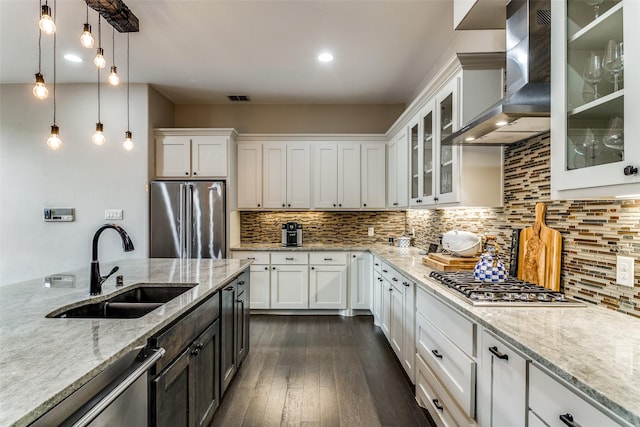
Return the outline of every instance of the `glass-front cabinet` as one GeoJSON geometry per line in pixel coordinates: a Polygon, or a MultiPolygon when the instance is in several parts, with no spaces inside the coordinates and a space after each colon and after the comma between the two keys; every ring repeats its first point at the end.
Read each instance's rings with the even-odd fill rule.
{"type": "Polygon", "coordinates": [[[435,190],[434,159],[435,150],[434,149],[435,140],[434,136],[435,124],[434,122],[435,118],[433,103],[429,103],[427,107],[422,109],[416,116],[416,119],[409,124],[411,138],[410,142],[411,146],[411,193],[410,206],[425,206],[434,204],[435,190]]]}
{"type": "Polygon", "coordinates": [[[640,55],[635,52],[635,43],[640,40],[639,24],[631,20],[640,16],[640,2],[633,0],[552,1],[552,127],[551,132],[552,154],[552,190],[558,198],[574,196],[598,197],[621,195],[630,189],[623,184],[635,184],[640,187],[640,176],[636,169],[640,162],[640,144],[633,139],[640,134],[638,95],[640,80],[633,78],[635,71],[640,70],[640,55]],[[625,57],[625,51],[632,54],[625,57]],[[580,189],[589,191],[573,192],[580,189]]]}
{"type": "Polygon", "coordinates": [[[458,102],[454,102],[458,95],[457,90],[456,80],[454,79],[452,84],[447,85],[436,98],[438,115],[437,121],[438,125],[438,148],[439,146],[438,164],[437,195],[435,201],[441,203],[445,203],[457,201],[456,188],[457,190],[458,165],[458,157],[459,146],[443,145],[439,143],[452,134],[454,130],[458,130],[459,124],[457,119],[458,115],[458,102]]]}

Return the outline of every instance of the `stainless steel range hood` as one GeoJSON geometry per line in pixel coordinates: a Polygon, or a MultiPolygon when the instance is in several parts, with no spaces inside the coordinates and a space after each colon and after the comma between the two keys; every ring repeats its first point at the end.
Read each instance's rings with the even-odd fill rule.
{"type": "Polygon", "coordinates": [[[549,131],[550,127],[550,0],[512,0],[507,6],[506,45],[507,52],[506,85],[506,95],[503,99],[486,110],[443,141],[442,144],[469,145],[503,145],[515,143],[549,131]]]}

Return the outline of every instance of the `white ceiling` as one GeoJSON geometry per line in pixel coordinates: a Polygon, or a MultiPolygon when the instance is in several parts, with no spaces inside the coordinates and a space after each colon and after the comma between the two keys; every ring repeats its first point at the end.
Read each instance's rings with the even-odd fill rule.
{"type": "MultiPolygon", "coordinates": [[[[247,94],[254,103],[408,103],[431,68],[454,40],[452,0],[253,0],[125,0],[126,4],[140,20],[140,33],[131,33],[131,82],[150,83],[176,104],[206,104],[227,103],[227,94],[247,94]],[[332,52],[336,60],[327,64],[317,62],[317,55],[324,50],[332,52]]],[[[37,69],[37,53],[39,0],[0,0],[0,83],[32,83],[37,69]]],[[[97,74],[92,62],[96,50],[81,48],[79,38],[86,15],[85,1],[81,0],[57,0],[57,81],[61,83],[96,82],[97,74]],[[66,53],[78,53],[85,61],[80,64],[73,64],[61,58],[66,53]]],[[[48,84],[52,83],[52,36],[42,35],[43,73],[48,84]]],[[[126,75],[126,35],[116,32],[116,65],[121,76],[126,75]]],[[[110,67],[112,52],[112,29],[103,19],[102,44],[110,67]]],[[[97,12],[90,10],[89,18],[97,44],[97,12]]],[[[107,72],[103,70],[100,78],[106,79],[107,72]]]]}

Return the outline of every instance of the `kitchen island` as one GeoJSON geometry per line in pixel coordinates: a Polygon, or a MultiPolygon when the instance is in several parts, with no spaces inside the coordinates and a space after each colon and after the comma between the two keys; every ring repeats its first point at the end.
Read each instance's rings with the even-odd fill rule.
{"type": "MultiPolygon", "coordinates": [[[[497,336],[518,350],[526,357],[633,425],[640,427],[640,320],[602,307],[586,304],[581,307],[475,307],[464,301],[449,289],[428,277],[432,269],[422,263],[422,257],[417,248],[401,249],[384,245],[373,245],[368,248],[372,254],[398,271],[428,293],[434,295],[448,306],[497,336]]],[[[352,244],[317,244],[300,247],[280,247],[276,244],[244,244],[231,250],[241,251],[361,251],[364,245],[352,244]]]]}
{"type": "Polygon", "coordinates": [[[197,285],[145,316],[135,319],[106,319],[46,318],[47,314],[64,306],[70,306],[91,299],[100,299],[117,290],[114,277],[104,283],[102,296],[89,297],[89,269],[83,269],[55,275],[69,279],[51,283],[50,287],[45,287],[43,278],[0,287],[0,425],[28,425],[134,348],[146,345],[147,339],[177,319],[184,313],[231,281],[249,266],[250,262],[241,260],[223,260],[135,259],[102,264],[103,271],[109,271],[115,264],[121,268],[117,273],[124,276],[124,288],[137,283],[191,283],[197,285]]]}

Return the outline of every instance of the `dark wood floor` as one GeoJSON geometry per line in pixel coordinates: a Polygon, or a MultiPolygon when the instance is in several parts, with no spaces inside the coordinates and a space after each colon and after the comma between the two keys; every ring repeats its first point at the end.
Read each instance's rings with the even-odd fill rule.
{"type": "Polygon", "coordinates": [[[370,316],[345,317],[337,316],[296,316],[252,315],[251,320],[251,348],[248,356],[224,397],[211,425],[228,427],[235,426],[401,426],[434,426],[425,411],[415,403],[413,389],[380,329],[374,326],[370,316]]]}

